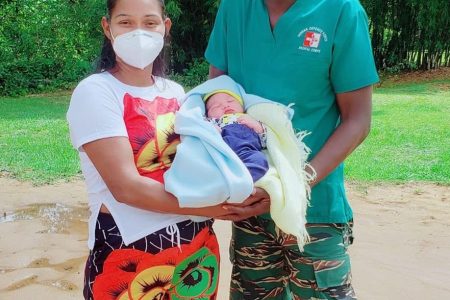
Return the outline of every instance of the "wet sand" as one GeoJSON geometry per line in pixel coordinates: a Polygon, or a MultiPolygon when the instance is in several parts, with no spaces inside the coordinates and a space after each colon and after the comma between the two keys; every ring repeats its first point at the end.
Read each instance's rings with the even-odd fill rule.
{"type": "MultiPolygon", "coordinates": [[[[351,248],[354,283],[359,299],[384,299],[407,300],[422,299],[433,300],[450,298],[450,187],[420,183],[412,183],[401,185],[368,185],[349,183],[348,194],[355,212],[355,243],[351,248]]],[[[83,271],[87,251],[86,240],[88,216],[84,184],[80,181],[49,186],[34,187],[30,184],[0,177],[0,299],[82,299],[83,271]]],[[[222,261],[219,300],[226,300],[231,266],[228,260],[227,248],[230,235],[230,223],[217,221],[215,225],[221,245],[222,261]]]]}

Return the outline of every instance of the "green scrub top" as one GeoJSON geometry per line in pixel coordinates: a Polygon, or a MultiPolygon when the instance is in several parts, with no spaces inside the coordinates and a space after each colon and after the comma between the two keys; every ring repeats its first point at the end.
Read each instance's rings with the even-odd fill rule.
{"type": "MultiPolygon", "coordinates": [[[[205,55],[210,64],[223,71],[243,86],[247,93],[255,94],[287,105],[294,103],[294,113],[293,124],[296,129],[311,132],[304,141],[312,150],[310,160],[319,151],[338,125],[340,115],[335,98],[336,93],[343,93],[371,85],[379,80],[373,58],[367,22],[367,15],[358,0],[298,0],[281,16],[273,29],[270,25],[269,16],[264,0],[222,0],[205,55]]],[[[352,219],[352,211],[345,194],[343,179],[343,166],[342,164],[313,188],[311,201],[307,213],[307,222],[312,223],[344,223],[352,219]]]]}

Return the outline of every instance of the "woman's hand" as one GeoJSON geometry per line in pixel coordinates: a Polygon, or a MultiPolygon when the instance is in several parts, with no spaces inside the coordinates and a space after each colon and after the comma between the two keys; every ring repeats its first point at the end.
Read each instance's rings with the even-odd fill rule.
{"type": "Polygon", "coordinates": [[[270,203],[269,195],[261,188],[255,188],[253,192],[244,202],[237,204],[233,204],[223,203],[218,205],[199,208],[182,208],[179,213],[189,215],[196,215],[225,220],[239,221],[248,218],[252,216],[261,214],[269,211],[270,203]]]}
{"type": "Polygon", "coordinates": [[[270,208],[270,197],[265,190],[259,188],[255,188],[253,193],[241,204],[224,204],[223,207],[227,212],[227,214],[219,216],[216,216],[217,219],[235,221],[240,221],[248,218],[254,216],[260,215],[264,213],[269,212],[270,208]]]}
{"type": "Polygon", "coordinates": [[[197,208],[180,208],[180,210],[176,213],[180,214],[187,215],[201,216],[209,218],[219,218],[224,215],[228,215],[228,210],[224,209],[223,204],[220,204],[212,206],[197,208]]]}

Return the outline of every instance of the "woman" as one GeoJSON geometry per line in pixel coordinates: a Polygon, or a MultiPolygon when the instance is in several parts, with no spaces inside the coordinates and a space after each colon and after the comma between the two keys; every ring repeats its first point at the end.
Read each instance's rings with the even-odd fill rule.
{"type": "Polygon", "coordinates": [[[173,120],[184,92],[181,86],[162,77],[164,73],[164,41],[170,31],[171,21],[165,15],[164,0],[107,0],[108,16],[101,19],[105,38],[98,73],[83,80],[74,91],[67,116],[69,124],[72,143],[79,152],[81,167],[87,184],[90,212],[88,245],[91,251],[86,264],[84,292],[85,299],[169,299],[214,299],[217,293],[219,265],[219,254],[217,241],[213,231],[211,218],[223,216],[228,219],[239,219],[267,210],[267,201],[259,201],[268,196],[260,189],[241,206],[216,206],[197,209],[181,209],[175,197],[164,190],[163,174],[169,168],[179,142],[179,136],[174,133],[173,120]],[[205,216],[202,222],[192,222],[188,215],[205,216]]]}

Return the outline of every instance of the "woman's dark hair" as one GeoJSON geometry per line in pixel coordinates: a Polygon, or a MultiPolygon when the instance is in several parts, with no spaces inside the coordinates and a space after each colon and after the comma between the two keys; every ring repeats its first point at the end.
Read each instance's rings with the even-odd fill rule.
{"type": "MultiPolygon", "coordinates": [[[[116,66],[116,56],[112,46],[112,44],[108,37],[104,36],[104,39],[100,57],[97,63],[96,72],[98,73],[110,70],[116,66]]],[[[165,44],[162,50],[158,56],[153,63],[153,67],[152,74],[156,76],[165,77],[167,70],[166,53],[167,55],[167,46],[169,39],[168,33],[164,38],[165,44]]],[[[112,12],[116,5],[119,0],[107,0],[107,19],[110,20],[112,12]]],[[[166,18],[166,13],[165,4],[164,0],[157,0],[160,4],[163,18],[166,18]]]]}

